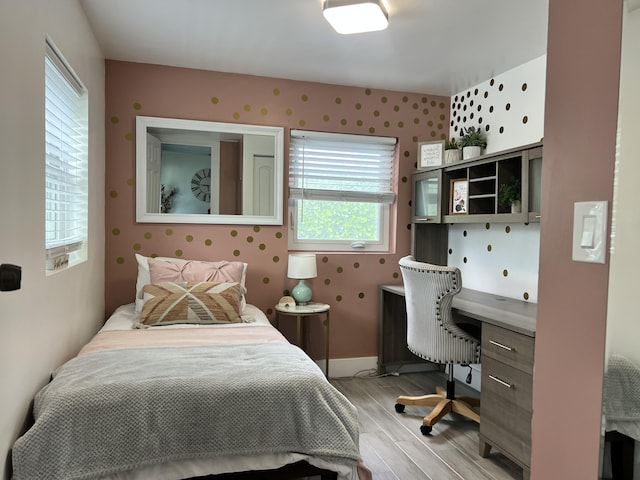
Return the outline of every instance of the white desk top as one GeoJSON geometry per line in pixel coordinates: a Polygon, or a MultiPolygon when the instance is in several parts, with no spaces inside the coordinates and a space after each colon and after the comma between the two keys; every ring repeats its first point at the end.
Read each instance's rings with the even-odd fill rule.
{"type": "MultiPolygon", "coordinates": [[[[535,338],[537,311],[537,304],[470,289],[462,288],[459,294],[455,295],[452,300],[452,308],[457,310],[459,314],[484,322],[505,328],[509,330],[535,338]]],[[[399,295],[404,296],[404,285],[381,285],[382,289],[399,295]]]]}

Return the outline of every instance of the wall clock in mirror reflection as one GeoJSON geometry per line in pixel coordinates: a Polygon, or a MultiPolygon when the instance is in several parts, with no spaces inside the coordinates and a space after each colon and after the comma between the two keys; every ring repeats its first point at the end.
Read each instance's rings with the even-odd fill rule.
{"type": "Polygon", "coordinates": [[[198,199],[204,202],[208,202],[211,197],[211,169],[207,168],[196,171],[191,180],[191,189],[194,196],[198,199]]]}

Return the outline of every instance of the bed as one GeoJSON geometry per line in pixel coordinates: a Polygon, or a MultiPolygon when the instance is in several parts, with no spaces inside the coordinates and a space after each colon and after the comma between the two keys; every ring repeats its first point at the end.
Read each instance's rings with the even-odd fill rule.
{"type": "Polygon", "coordinates": [[[310,465],[315,471],[333,471],[339,480],[364,480],[371,477],[359,454],[357,413],[355,407],[327,381],[320,369],[302,350],[287,341],[270,323],[262,311],[246,302],[243,282],[247,265],[238,281],[201,281],[201,271],[194,282],[184,281],[181,263],[179,278],[168,282],[159,277],[137,280],[136,302],[119,307],[80,353],[55,371],[50,382],[36,396],[33,409],[34,423],[16,442],[12,452],[14,480],[36,479],[172,480],[249,471],[270,471],[293,465],[310,465]],[[200,288],[206,291],[202,298],[218,295],[210,307],[189,295],[181,314],[176,314],[178,291],[192,292],[200,288]],[[159,304],[171,304],[160,321],[149,323],[149,309],[162,310],[159,304]],[[163,288],[172,292],[163,297],[163,288]]]}

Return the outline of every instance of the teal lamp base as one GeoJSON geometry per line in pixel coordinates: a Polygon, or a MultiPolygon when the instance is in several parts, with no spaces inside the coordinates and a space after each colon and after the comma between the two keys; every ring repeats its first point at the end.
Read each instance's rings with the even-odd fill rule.
{"type": "Polygon", "coordinates": [[[312,295],[312,291],[310,287],[305,283],[305,280],[301,279],[298,284],[294,287],[292,291],[292,295],[297,305],[303,305],[309,303],[311,299],[312,295]]]}

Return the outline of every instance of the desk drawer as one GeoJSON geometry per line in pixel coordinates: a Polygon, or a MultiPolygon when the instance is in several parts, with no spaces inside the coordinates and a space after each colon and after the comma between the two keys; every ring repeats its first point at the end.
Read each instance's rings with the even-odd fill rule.
{"type": "Polygon", "coordinates": [[[496,398],[498,403],[490,403],[491,407],[499,412],[511,404],[530,412],[532,409],[532,374],[517,369],[489,357],[483,356],[482,361],[482,377],[481,381],[482,401],[482,405],[486,394],[496,398]]]}
{"type": "Polygon", "coordinates": [[[511,430],[504,428],[500,422],[496,422],[494,418],[490,418],[483,415],[481,419],[479,437],[490,445],[496,448],[518,463],[522,466],[526,467],[530,466],[531,449],[530,434],[530,427],[526,430],[511,430]]]}
{"type": "Polygon", "coordinates": [[[482,345],[483,365],[485,362],[485,358],[489,357],[531,374],[533,373],[534,350],[534,338],[486,323],[482,324],[482,345]]]}

